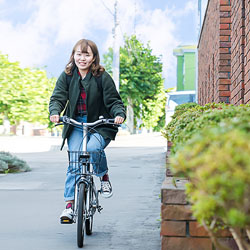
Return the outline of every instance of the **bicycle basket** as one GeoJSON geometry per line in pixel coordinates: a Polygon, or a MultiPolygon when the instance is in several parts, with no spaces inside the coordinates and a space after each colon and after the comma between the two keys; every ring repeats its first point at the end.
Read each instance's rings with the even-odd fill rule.
{"type": "Polygon", "coordinates": [[[103,150],[99,151],[93,152],[90,153],[81,151],[68,151],[69,168],[69,172],[72,174],[81,174],[88,173],[92,174],[99,173],[100,165],[103,161],[107,161],[106,160],[105,154],[103,150]]]}

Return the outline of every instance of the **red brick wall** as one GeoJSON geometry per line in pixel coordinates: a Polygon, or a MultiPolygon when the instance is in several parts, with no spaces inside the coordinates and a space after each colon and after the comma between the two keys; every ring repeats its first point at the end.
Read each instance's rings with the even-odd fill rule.
{"type": "Polygon", "coordinates": [[[231,37],[231,44],[232,42],[231,51],[231,74],[232,72],[231,81],[231,103],[238,105],[244,103],[244,55],[245,49],[244,51],[245,43],[245,0],[231,0],[231,17],[232,23],[231,30],[232,28],[231,37]]]}
{"type": "Polygon", "coordinates": [[[245,39],[246,45],[244,50],[245,62],[244,67],[245,65],[245,71],[244,69],[245,76],[244,80],[245,80],[244,100],[244,103],[250,103],[250,17],[250,3],[247,1],[245,1],[245,39]]]}
{"type": "Polygon", "coordinates": [[[207,9],[198,47],[198,103],[202,105],[211,102],[230,102],[231,66],[231,54],[230,50],[231,44],[230,40],[231,28],[231,24],[230,11],[231,9],[229,0],[209,0],[207,9]]]}
{"type": "Polygon", "coordinates": [[[210,0],[208,10],[207,8],[206,18],[203,25],[202,35],[200,38],[198,49],[198,91],[198,102],[202,105],[209,102],[214,102],[216,90],[215,86],[218,79],[217,74],[218,76],[218,68],[214,66],[217,65],[219,60],[217,47],[219,46],[219,34],[218,30],[219,22],[219,17],[217,9],[219,8],[219,4],[213,3],[212,4],[210,0]]]}
{"type": "Polygon", "coordinates": [[[213,248],[211,241],[206,233],[201,235],[200,236],[201,232],[193,224],[195,220],[192,215],[192,213],[186,199],[184,183],[186,182],[185,180],[179,181],[176,188],[173,184],[172,177],[167,177],[163,183],[162,188],[162,195],[161,193],[162,201],[161,214],[162,220],[161,227],[162,245],[161,250],[212,250],[213,248]]]}
{"type": "MultiPolygon", "coordinates": [[[[213,245],[211,241],[205,228],[198,224],[194,217],[193,217],[190,204],[189,205],[186,198],[185,189],[185,184],[188,181],[184,179],[176,179],[176,185],[173,185],[173,177],[166,177],[162,185],[161,194],[162,203],[161,208],[161,216],[162,220],[161,225],[161,250],[212,250],[216,249],[213,245]]],[[[238,249],[229,231],[227,230],[222,230],[217,233],[218,241],[222,244],[228,247],[233,250],[238,249]]]]}
{"type": "Polygon", "coordinates": [[[198,103],[202,105],[211,102],[224,102],[236,105],[250,103],[250,17],[250,2],[246,0],[208,0],[208,5],[198,46],[198,103]]]}

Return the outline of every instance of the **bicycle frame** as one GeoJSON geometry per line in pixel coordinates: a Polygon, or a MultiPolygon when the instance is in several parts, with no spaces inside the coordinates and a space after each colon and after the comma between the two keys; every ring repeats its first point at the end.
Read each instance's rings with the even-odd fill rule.
{"type": "MultiPolygon", "coordinates": [[[[91,123],[84,123],[78,122],[73,119],[64,116],[59,119],[61,122],[73,125],[74,126],[81,126],[82,128],[83,143],[82,144],[82,154],[79,156],[77,153],[77,159],[76,164],[81,163],[77,165],[80,169],[80,178],[76,181],[75,186],[75,194],[74,211],[73,222],[76,223],[77,221],[77,241],[78,247],[82,247],[84,239],[84,227],[86,230],[86,235],[92,235],[93,217],[96,211],[101,212],[102,208],[99,204],[99,200],[98,197],[100,190],[96,190],[96,188],[93,177],[94,173],[90,169],[91,164],[90,159],[90,155],[87,150],[88,134],[88,129],[91,125],[94,127],[103,124],[110,124],[114,125],[114,119],[104,119],[100,116],[98,121],[91,123]]],[[[69,150],[69,159],[71,162],[71,156],[69,150]]],[[[74,173],[77,175],[77,172],[74,173]]]]}
{"type": "MultiPolygon", "coordinates": [[[[101,190],[96,190],[96,187],[94,181],[93,174],[90,170],[90,156],[87,150],[87,144],[88,126],[82,124],[83,134],[83,144],[82,142],[83,150],[83,155],[79,156],[86,161],[82,161],[80,165],[81,167],[80,179],[77,181],[75,191],[75,201],[79,200],[78,199],[79,187],[80,183],[84,183],[87,191],[91,186],[91,188],[95,197],[92,201],[90,201],[93,208],[95,208],[93,214],[90,214],[90,212],[86,207],[85,216],[87,220],[90,216],[93,216],[96,210],[95,209],[97,209],[100,213],[102,209],[99,204],[99,200],[98,195],[100,191],[101,190]],[[94,202],[96,204],[93,204],[93,200],[94,202]]],[[[74,222],[76,221],[77,215],[78,202],[74,202],[74,222]]]]}
{"type": "MultiPolygon", "coordinates": [[[[100,116],[98,121],[91,123],[84,123],[78,122],[73,119],[64,116],[59,119],[61,122],[73,125],[74,126],[81,126],[82,130],[83,141],[82,146],[82,154],[79,156],[77,153],[77,164],[80,163],[78,167],[80,168],[80,178],[76,181],[75,186],[75,192],[74,213],[73,222],[76,223],[77,221],[77,239],[78,247],[82,247],[84,239],[84,227],[86,227],[86,234],[91,235],[92,233],[93,217],[96,211],[101,212],[102,208],[99,204],[99,200],[98,197],[100,190],[97,190],[95,185],[93,176],[94,172],[90,170],[91,163],[90,160],[90,155],[87,150],[88,134],[88,128],[92,126],[94,127],[102,124],[106,124],[118,126],[120,125],[114,124],[114,119],[104,119],[100,116]]],[[[69,160],[71,160],[70,150],[69,152],[69,160]]],[[[75,172],[76,176],[78,174],[75,172]]]]}

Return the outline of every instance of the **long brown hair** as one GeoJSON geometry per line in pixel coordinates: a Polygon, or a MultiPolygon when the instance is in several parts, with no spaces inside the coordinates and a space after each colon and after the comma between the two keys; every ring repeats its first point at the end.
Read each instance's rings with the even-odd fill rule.
{"type": "Polygon", "coordinates": [[[80,44],[81,50],[84,53],[86,53],[89,45],[90,49],[91,48],[93,55],[95,59],[90,68],[91,71],[94,76],[98,76],[102,74],[105,70],[105,68],[104,67],[100,65],[100,58],[97,46],[96,45],[93,41],[85,39],[82,39],[78,41],[73,48],[69,61],[65,68],[65,73],[72,76],[73,70],[76,67],[74,59],[74,55],[77,48],[80,44]]]}

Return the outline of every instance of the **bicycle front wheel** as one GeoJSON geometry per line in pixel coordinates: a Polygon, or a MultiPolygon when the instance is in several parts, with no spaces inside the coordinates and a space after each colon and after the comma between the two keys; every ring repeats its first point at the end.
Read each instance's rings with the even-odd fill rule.
{"type": "Polygon", "coordinates": [[[86,196],[85,185],[84,183],[80,183],[79,185],[78,202],[77,219],[77,244],[79,248],[83,247],[84,237],[85,219],[85,208],[86,196]]]}

